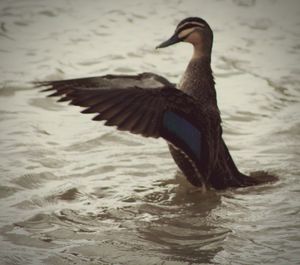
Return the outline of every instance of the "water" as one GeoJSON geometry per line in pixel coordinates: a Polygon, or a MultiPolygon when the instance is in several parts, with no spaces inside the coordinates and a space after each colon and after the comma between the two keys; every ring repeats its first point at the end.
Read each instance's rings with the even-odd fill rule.
{"type": "Polygon", "coordinates": [[[0,195],[0,264],[162,264],[166,265],[211,264],[299,264],[300,256],[299,194],[300,190],[299,116],[300,82],[299,54],[300,48],[300,1],[215,0],[211,1],[115,1],[47,1],[22,0],[16,1],[0,1],[0,170],[1,174],[0,195]],[[29,82],[35,80],[70,78],[116,73],[129,74],[147,71],[164,75],[173,82],[178,81],[191,55],[191,47],[184,43],[157,52],[154,47],[170,36],[179,20],[192,15],[201,16],[209,22],[214,31],[213,68],[216,76],[218,100],[222,115],[225,138],[240,169],[245,172],[265,170],[280,177],[277,183],[256,187],[218,192],[210,191],[203,194],[175,174],[176,168],[164,141],[144,138],[117,131],[90,120],[88,116],[79,114],[79,108],[57,103],[32,87],[29,82]]]}

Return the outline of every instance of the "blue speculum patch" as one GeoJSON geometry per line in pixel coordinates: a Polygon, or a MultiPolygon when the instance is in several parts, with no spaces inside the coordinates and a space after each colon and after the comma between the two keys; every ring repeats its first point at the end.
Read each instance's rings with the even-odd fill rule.
{"type": "Polygon", "coordinates": [[[195,156],[199,159],[200,159],[201,147],[201,132],[187,120],[175,113],[170,111],[166,111],[164,114],[163,119],[163,127],[168,130],[168,132],[172,134],[186,144],[195,156]]]}

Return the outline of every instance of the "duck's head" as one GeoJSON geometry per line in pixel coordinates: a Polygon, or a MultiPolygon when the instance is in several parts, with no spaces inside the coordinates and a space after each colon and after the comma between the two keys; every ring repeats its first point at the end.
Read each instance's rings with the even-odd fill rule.
{"type": "Polygon", "coordinates": [[[179,42],[184,42],[191,43],[197,51],[209,55],[211,51],[213,40],[213,33],[210,27],[206,21],[200,18],[196,17],[190,17],[181,21],[177,26],[173,35],[167,40],[156,47],[157,48],[164,48],[179,42]]]}

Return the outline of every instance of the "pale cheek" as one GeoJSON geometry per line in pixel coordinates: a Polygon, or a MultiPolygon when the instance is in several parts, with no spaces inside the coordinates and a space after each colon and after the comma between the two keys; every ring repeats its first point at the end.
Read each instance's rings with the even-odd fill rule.
{"type": "Polygon", "coordinates": [[[179,33],[179,37],[182,38],[183,38],[188,35],[195,30],[193,29],[195,28],[191,28],[189,29],[183,30],[183,31],[179,33]]]}
{"type": "Polygon", "coordinates": [[[188,43],[196,44],[201,43],[201,37],[200,35],[195,33],[196,34],[192,34],[188,36],[185,40],[185,42],[190,42],[188,43]]]}

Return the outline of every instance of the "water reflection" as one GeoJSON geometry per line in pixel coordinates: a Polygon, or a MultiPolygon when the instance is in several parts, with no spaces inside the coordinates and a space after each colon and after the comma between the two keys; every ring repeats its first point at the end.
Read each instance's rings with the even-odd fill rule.
{"type": "MultiPolygon", "coordinates": [[[[68,246],[68,250],[63,251],[64,255],[78,257],[86,257],[86,243],[102,247],[110,253],[115,252],[125,254],[120,245],[124,244],[123,240],[127,241],[126,246],[130,251],[136,251],[140,252],[140,257],[136,257],[135,261],[140,262],[151,253],[152,258],[188,262],[203,262],[207,263],[221,250],[225,238],[230,231],[215,224],[211,217],[211,211],[220,205],[220,196],[214,192],[204,194],[181,187],[174,187],[165,191],[166,194],[150,193],[136,201],[128,204],[124,207],[114,209],[98,207],[92,211],[72,210],[66,209],[50,214],[43,214],[39,213],[27,220],[3,228],[2,233],[8,241],[12,241],[17,245],[25,245],[32,248],[43,248],[60,250],[62,246],[68,246]],[[112,241],[112,231],[118,231],[118,241],[112,241]],[[103,238],[107,238],[107,246],[103,246],[103,238]],[[157,201],[157,197],[166,199],[157,201]]],[[[58,193],[47,199],[49,203],[75,200],[80,201],[82,194],[76,189],[69,189],[64,193],[58,193]]],[[[88,251],[89,255],[98,256],[99,249],[91,247],[88,251]]],[[[116,255],[103,257],[102,261],[113,262],[116,255]]],[[[91,258],[86,260],[84,264],[89,264],[92,260],[91,258]]],[[[82,206],[89,208],[90,204],[86,202],[82,206]]],[[[40,206],[47,205],[43,201],[40,206]]],[[[97,203],[102,203],[100,198],[97,203]]],[[[33,204],[38,204],[37,199],[33,204]]],[[[129,258],[125,256],[125,261],[129,258]]]]}
{"type": "Polygon", "coordinates": [[[142,205],[139,212],[157,216],[151,223],[146,226],[139,226],[138,231],[139,237],[148,242],[152,242],[154,252],[166,254],[170,259],[175,261],[202,263],[209,263],[212,258],[222,249],[222,245],[226,236],[230,231],[225,228],[215,226],[213,220],[211,220],[211,211],[219,206],[221,202],[220,196],[213,192],[206,195],[196,192],[177,190],[171,200],[164,203],[168,205],[160,208],[156,205],[142,205]]]}

